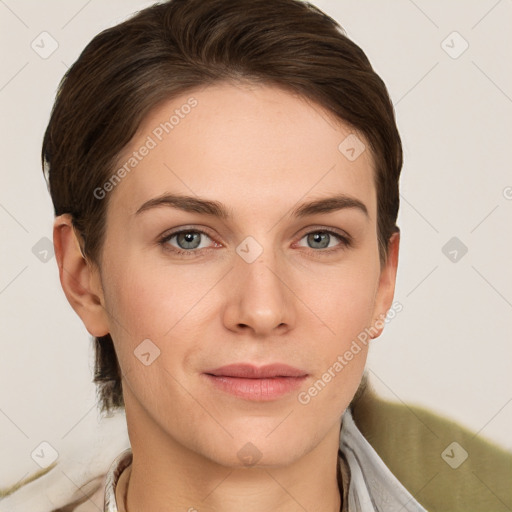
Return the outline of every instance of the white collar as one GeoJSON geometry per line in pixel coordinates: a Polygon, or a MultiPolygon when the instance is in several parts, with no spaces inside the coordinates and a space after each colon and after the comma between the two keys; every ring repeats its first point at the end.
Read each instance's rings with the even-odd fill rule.
{"type": "Polygon", "coordinates": [[[391,472],[356,426],[349,409],[347,409],[343,417],[342,427],[340,433],[340,449],[347,461],[351,472],[348,494],[348,512],[427,512],[405,488],[391,472]]]}

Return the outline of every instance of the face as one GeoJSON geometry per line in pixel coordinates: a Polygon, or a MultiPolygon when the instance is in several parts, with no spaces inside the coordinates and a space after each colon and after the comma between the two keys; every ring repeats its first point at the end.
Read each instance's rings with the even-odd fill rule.
{"type": "Polygon", "coordinates": [[[318,106],[276,87],[223,83],[190,92],[158,106],[147,117],[117,165],[119,179],[104,187],[108,198],[106,237],[102,253],[99,296],[105,310],[105,329],[111,333],[123,375],[123,388],[130,435],[149,446],[172,446],[223,465],[236,466],[249,459],[264,465],[289,464],[318,445],[331,432],[338,432],[341,417],[359,385],[369,345],[353,342],[389,310],[394,284],[394,263],[380,264],[377,239],[377,207],[372,156],[368,150],[351,160],[338,147],[354,131],[318,106]]]}

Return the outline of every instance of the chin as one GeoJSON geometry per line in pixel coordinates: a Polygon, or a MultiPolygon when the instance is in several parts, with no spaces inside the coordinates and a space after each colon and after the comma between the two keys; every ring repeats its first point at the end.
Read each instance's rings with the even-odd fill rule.
{"type": "MultiPolygon", "coordinates": [[[[286,431],[280,433],[274,432],[268,436],[268,432],[272,432],[271,429],[262,434],[252,435],[248,431],[243,435],[238,435],[233,439],[216,439],[217,444],[206,449],[202,454],[219,465],[232,468],[267,468],[288,466],[303,456],[309,445],[302,430],[300,438],[292,435],[286,431]]],[[[277,425],[274,421],[273,428],[277,425]]]]}

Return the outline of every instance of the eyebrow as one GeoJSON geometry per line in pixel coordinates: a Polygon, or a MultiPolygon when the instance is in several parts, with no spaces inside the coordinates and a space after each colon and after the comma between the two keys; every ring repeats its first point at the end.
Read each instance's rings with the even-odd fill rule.
{"type": "MultiPolygon", "coordinates": [[[[166,194],[151,199],[141,205],[135,213],[137,215],[149,210],[159,207],[165,206],[174,208],[189,212],[197,213],[225,219],[229,219],[231,215],[229,210],[221,203],[217,201],[203,199],[195,197],[177,194],[166,194]]],[[[294,208],[289,214],[293,217],[300,218],[317,214],[322,214],[329,213],[345,209],[355,209],[361,211],[368,218],[368,210],[364,203],[353,197],[343,194],[337,195],[311,201],[300,205],[294,208]]]]}

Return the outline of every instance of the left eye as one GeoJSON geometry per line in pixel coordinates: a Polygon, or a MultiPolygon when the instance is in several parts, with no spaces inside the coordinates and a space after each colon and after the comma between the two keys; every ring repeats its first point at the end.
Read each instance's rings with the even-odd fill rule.
{"type": "MultiPolygon", "coordinates": [[[[174,238],[176,241],[178,251],[179,250],[188,250],[201,249],[207,247],[208,245],[202,245],[202,239],[206,238],[207,239],[211,240],[207,234],[200,231],[182,231],[170,235],[164,238],[163,242],[167,243],[172,241],[174,238]]],[[[169,244],[174,247],[174,244],[169,244]]]]}
{"type": "MultiPolygon", "coordinates": [[[[332,243],[336,241],[336,240],[342,244],[347,244],[347,240],[339,234],[333,232],[327,231],[317,231],[306,234],[301,240],[306,239],[307,247],[314,249],[324,249],[333,247],[339,244],[332,243]]],[[[298,244],[302,246],[302,244],[298,244]]]]}

